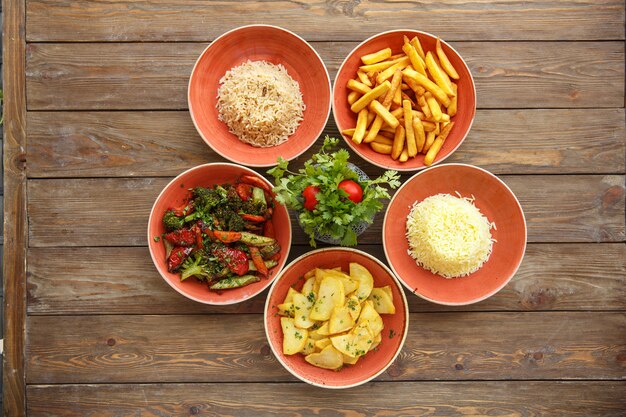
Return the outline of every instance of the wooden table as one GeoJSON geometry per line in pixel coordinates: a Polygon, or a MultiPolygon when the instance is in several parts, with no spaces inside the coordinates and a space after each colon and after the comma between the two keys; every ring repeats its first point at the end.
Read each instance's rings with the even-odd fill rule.
{"type": "MultiPolygon", "coordinates": [[[[4,0],[5,181],[5,315],[4,410],[6,416],[131,416],[396,415],[617,416],[626,413],[626,265],[624,205],[625,143],[624,80],[624,2],[619,0],[459,2],[266,1],[4,0]],[[375,381],[348,391],[321,390],[299,382],[280,366],[268,347],[261,320],[265,294],[233,307],[208,307],[184,299],[161,280],[148,255],[145,231],[149,210],[157,194],[172,177],[193,165],[223,160],[200,141],[187,112],[186,85],[194,60],[212,39],[231,28],[255,22],[285,26],[307,39],[323,58],[333,78],[342,59],[358,42],[375,33],[394,28],[414,28],[434,33],[451,42],[466,59],[477,82],[478,110],[470,136],[449,161],[479,165],[499,175],[519,197],[528,221],[528,248],[519,272],[501,293],[477,305],[457,309],[430,304],[410,294],[410,333],[398,360],[375,381]]],[[[380,243],[382,214],[362,238],[360,248],[384,259],[380,243]]],[[[291,258],[310,250],[296,225],[291,258]]],[[[381,172],[353,155],[353,160],[371,175],[381,172]]],[[[326,133],[338,135],[331,117],[326,133]]]]}

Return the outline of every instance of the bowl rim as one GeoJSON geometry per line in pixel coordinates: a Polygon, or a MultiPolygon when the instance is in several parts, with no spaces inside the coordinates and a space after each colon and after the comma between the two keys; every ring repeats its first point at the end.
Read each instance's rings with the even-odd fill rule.
{"type": "MultiPolygon", "coordinates": [[[[430,170],[458,166],[470,168],[492,177],[505,187],[505,188],[514,199],[521,215],[524,232],[524,244],[520,259],[514,270],[507,279],[502,282],[501,285],[483,296],[463,302],[449,302],[433,299],[422,294],[416,291],[408,285],[396,270],[390,258],[384,238],[388,218],[389,208],[385,213],[381,235],[385,256],[390,267],[403,285],[412,293],[425,300],[436,304],[448,306],[462,306],[469,305],[483,301],[497,293],[508,284],[518,271],[524,258],[527,245],[527,225],[523,209],[517,197],[506,183],[499,178],[494,174],[480,167],[468,164],[458,163],[447,163],[438,165],[422,170],[406,180],[396,192],[390,201],[388,207],[390,207],[403,188],[417,177],[422,174],[430,170]]],[[[418,265],[415,266],[422,268],[418,265]]]]}
{"type": "Polygon", "coordinates": [[[263,317],[263,321],[266,338],[274,356],[277,360],[287,371],[300,380],[314,386],[327,389],[344,389],[351,388],[362,385],[376,378],[390,367],[396,360],[403,348],[408,334],[410,317],[407,298],[399,279],[381,260],[368,253],[358,249],[347,247],[328,247],[314,250],[304,253],[282,268],[269,289],[264,308],[263,317]],[[369,377],[363,380],[350,385],[334,386],[323,385],[310,380],[303,376],[298,374],[284,361],[276,350],[271,341],[268,325],[268,312],[271,297],[277,284],[287,270],[303,259],[307,257],[330,251],[334,251],[353,252],[366,257],[378,264],[385,270],[388,275],[397,286],[403,300],[405,320],[402,338],[394,355],[382,368],[369,377]]]}
{"type": "Polygon", "coordinates": [[[215,152],[222,157],[234,163],[243,165],[250,167],[262,168],[275,166],[278,162],[270,163],[272,164],[248,162],[240,160],[227,156],[221,151],[217,149],[213,145],[205,136],[197,124],[193,108],[191,102],[191,86],[193,77],[196,72],[197,66],[207,51],[221,39],[237,31],[252,28],[269,28],[284,32],[298,39],[315,54],[321,64],[324,71],[326,82],[324,85],[328,85],[329,97],[325,120],[319,131],[314,135],[315,139],[296,154],[286,160],[290,161],[297,158],[313,146],[324,130],[329,120],[332,107],[333,95],[333,91],[327,66],[322,58],[316,50],[303,38],[294,32],[279,26],[267,24],[251,24],[237,27],[229,30],[220,35],[207,45],[198,57],[191,71],[187,87],[187,101],[189,113],[195,128],[197,132],[205,143],[215,152]]]}
{"type": "MultiPolygon", "coordinates": [[[[152,237],[150,233],[150,226],[153,222],[153,216],[156,216],[155,210],[158,203],[161,199],[166,190],[170,188],[179,178],[191,172],[209,167],[229,166],[245,170],[246,172],[262,179],[271,186],[272,184],[263,176],[250,168],[237,164],[226,162],[215,162],[198,165],[190,168],[182,172],[173,178],[161,191],[156,198],[151,209],[148,219],[147,230],[147,239],[149,252],[155,268],[163,280],[178,293],[189,299],[203,304],[212,305],[230,305],[243,302],[253,298],[268,288],[269,284],[247,297],[235,300],[227,300],[215,302],[201,299],[186,293],[172,284],[161,272],[157,265],[159,264],[151,247],[152,243],[152,237]]],[[[289,212],[290,211],[286,210],[289,221],[288,224],[289,235],[288,242],[284,259],[288,259],[292,244],[292,234],[293,234],[289,212]]],[[[269,279],[270,285],[274,282],[286,265],[286,262],[281,269],[269,279]]]]}
{"type": "Polygon", "coordinates": [[[374,165],[384,169],[391,169],[404,172],[420,171],[441,164],[457,150],[466,139],[473,125],[475,119],[477,107],[477,91],[474,78],[467,63],[460,53],[446,41],[428,32],[412,29],[394,29],[375,34],[367,38],[352,49],[346,56],[339,67],[333,82],[331,102],[333,117],[335,124],[339,130],[339,134],[350,148],[360,157],[366,161],[374,165]],[[445,156],[440,160],[435,162],[430,166],[412,167],[402,168],[376,162],[366,157],[356,150],[345,136],[341,133],[341,129],[337,120],[337,115],[334,98],[335,94],[336,84],[340,74],[349,57],[351,57],[355,51],[363,45],[380,36],[399,32],[410,32],[435,38],[439,38],[441,42],[451,49],[461,60],[468,70],[469,78],[474,91],[474,102],[473,104],[474,114],[465,133],[456,146],[445,156]]]}

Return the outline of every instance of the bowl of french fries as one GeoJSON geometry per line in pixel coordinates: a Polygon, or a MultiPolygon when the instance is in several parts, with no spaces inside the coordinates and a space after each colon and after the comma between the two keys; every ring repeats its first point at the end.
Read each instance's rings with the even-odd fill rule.
{"type": "Polygon", "coordinates": [[[408,304],[400,283],[390,270],[381,261],[366,253],[356,249],[335,247],[315,250],[300,256],[283,269],[270,289],[265,306],[264,319],[266,334],[273,353],[281,364],[292,374],[304,382],[323,388],[337,389],[354,387],[365,383],[377,377],[391,365],[401,350],[407,335],[408,325],[408,304]]]}
{"type": "Polygon", "coordinates": [[[347,144],[364,159],[382,168],[409,171],[419,170],[443,161],[459,147],[469,132],[475,115],[476,105],[475,85],[470,71],[463,59],[451,46],[434,35],[414,30],[393,30],[376,35],[364,41],[349,54],[340,67],[334,82],[332,108],[335,121],[347,144]]]}

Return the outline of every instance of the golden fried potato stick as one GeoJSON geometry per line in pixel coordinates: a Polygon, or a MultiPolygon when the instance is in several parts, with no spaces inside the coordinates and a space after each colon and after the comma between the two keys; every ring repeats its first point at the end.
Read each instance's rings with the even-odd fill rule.
{"type": "Polygon", "coordinates": [[[402,47],[402,49],[409,58],[412,66],[415,70],[422,74],[426,76],[425,64],[415,49],[410,43],[407,37],[404,35],[404,44],[402,47]]]}
{"type": "Polygon", "coordinates": [[[408,66],[410,62],[409,58],[405,56],[392,60],[385,61],[370,65],[359,66],[360,70],[367,73],[372,72],[379,72],[383,71],[392,66],[400,62],[406,62],[408,66]]]}
{"type": "Polygon", "coordinates": [[[401,60],[395,64],[381,72],[377,75],[376,82],[379,84],[392,77],[396,71],[396,70],[400,69],[401,70],[407,67],[410,63],[408,58],[401,60]]]}
{"type": "Polygon", "coordinates": [[[403,104],[404,114],[404,124],[407,149],[409,157],[413,157],[417,155],[417,148],[413,128],[412,118],[413,118],[411,105],[409,100],[404,100],[402,104],[403,104]]]}
{"type": "Polygon", "coordinates": [[[347,99],[349,104],[351,105],[358,100],[358,99],[361,95],[361,94],[355,91],[352,91],[348,94],[347,99]]]}
{"type": "Polygon", "coordinates": [[[358,114],[356,126],[354,133],[352,137],[353,142],[359,144],[361,143],[366,131],[368,114],[369,113],[367,109],[361,109],[358,114]]]}
{"type": "Polygon", "coordinates": [[[365,55],[361,57],[361,61],[366,65],[374,64],[385,60],[392,56],[392,52],[391,48],[386,48],[376,52],[365,55]]]}
{"type": "Polygon", "coordinates": [[[458,89],[457,84],[453,83],[452,84],[452,88],[455,93],[455,96],[451,98],[450,104],[447,108],[447,114],[451,117],[452,117],[456,114],[457,110],[457,102],[458,98],[456,94],[457,92],[458,94],[458,89]]]}
{"type": "Polygon", "coordinates": [[[361,71],[357,71],[357,76],[360,82],[369,87],[373,87],[373,85],[372,81],[368,78],[367,74],[361,71]]]}
{"type": "Polygon", "coordinates": [[[346,87],[351,90],[355,91],[361,94],[365,94],[371,91],[372,89],[366,85],[354,79],[351,79],[347,82],[346,87]]]}
{"type": "Polygon", "coordinates": [[[431,112],[432,116],[433,119],[438,122],[442,120],[442,113],[440,105],[435,99],[430,92],[427,92],[424,97],[431,112]]]}
{"type": "Polygon", "coordinates": [[[437,100],[447,107],[450,103],[450,99],[444,91],[435,83],[426,77],[413,70],[409,69],[404,69],[403,74],[414,80],[428,91],[430,91],[437,100]]]}
{"type": "Polygon", "coordinates": [[[353,137],[355,130],[355,128],[350,128],[348,129],[343,129],[341,133],[347,136],[353,137]]]}
{"type": "Polygon", "coordinates": [[[383,119],[385,123],[395,129],[399,124],[397,118],[392,115],[381,103],[374,99],[370,104],[370,109],[383,119]]]}
{"type": "Polygon", "coordinates": [[[395,160],[399,158],[402,153],[403,149],[405,149],[405,128],[401,125],[397,127],[393,141],[392,148],[391,157],[395,160]]]}
{"type": "Polygon", "coordinates": [[[389,155],[391,152],[392,146],[387,144],[384,144],[376,142],[371,142],[370,145],[373,150],[378,153],[383,154],[389,155]]]}
{"type": "Polygon", "coordinates": [[[406,148],[406,146],[402,151],[399,158],[398,159],[399,162],[404,162],[408,161],[408,152],[406,148]]]}
{"type": "Polygon", "coordinates": [[[360,98],[351,106],[351,110],[355,113],[357,113],[368,106],[370,102],[376,99],[386,93],[390,89],[391,85],[389,81],[384,82],[373,89],[369,92],[365,94],[360,98]]]}
{"type": "Polygon", "coordinates": [[[404,83],[402,83],[401,86],[401,90],[404,91],[409,90],[410,88],[408,84],[404,83]]]}
{"type": "Polygon", "coordinates": [[[431,166],[444,143],[448,135],[454,124],[454,122],[451,122],[443,128],[441,132],[434,141],[432,145],[424,158],[424,164],[427,166],[431,166]]]}
{"type": "Polygon", "coordinates": [[[377,135],[375,139],[372,143],[376,143],[388,145],[393,145],[393,139],[390,139],[381,135],[377,135]]]}
{"type": "Polygon", "coordinates": [[[422,120],[422,123],[426,132],[433,132],[436,130],[437,126],[437,124],[433,122],[424,120],[422,120]]]}
{"type": "Polygon", "coordinates": [[[401,94],[401,99],[404,100],[409,100],[411,103],[412,108],[416,108],[418,107],[417,105],[414,101],[410,96],[403,92],[401,94]]]}
{"type": "Polygon", "coordinates": [[[433,54],[429,51],[426,55],[425,62],[428,70],[431,76],[437,85],[450,97],[454,96],[454,91],[452,90],[451,83],[447,75],[440,67],[436,61],[433,54]]]}
{"type": "Polygon", "coordinates": [[[452,78],[457,80],[460,78],[456,70],[441,47],[441,42],[439,38],[437,38],[436,45],[436,53],[439,58],[441,66],[446,73],[452,78]]]}
{"type": "Polygon", "coordinates": [[[420,96],[425,94],[426,90],[421,86],[414,80],[410,78],[403,74],[403,81],[408,85],[411,90],[413,90],[416,96],[420,96]]]}
{"type": "Polygon", "coordinates": [[[429,131],[431,132],[427,132],[426,137],[426,142],[423,149],[422,148],[422,153],[426,154],[432,145],[436,137],[436,135],[434,131],[429,131]]]}
{"type": "Polygon", "coordinates": [[[412,38],[410,42],[417,52],[422,59],[426,57],[425,56],[424,51],[418,38],[416,36],[412,38]]]}
{"type": "Polygon", "coordinates": [[[426,135],[424,130],[424,126],[419,118],[413,118],[413,128],[416,142],[417,152],[418,153],[422,152],[426,139],[426,135]]]}
{"type": "MultiPolygon", "coordinates": [[[[387,111],[390,107],[395,91],[399,90],[399,86],[401,82],[402,78],[402,74],[400,70],[397,70],[393,77],[391,82],[391,86],[384,99],[382,104],[387,111]]],[[[383,124],[384,120],[381,116],[377,116],[372,124],[368,133],[364,140],[367,143],[373,141],[375,137],[378,133],[383,124]]],[[[394,118],[398,118],[395,115],[394,118]]]]}
{"type": "Polygon", "coordinates": [[[417,103],[418,105],[421,109],[424,114],[426,119],[432,119],[432,113],[424,95],[422,96],[418,96],[417,99],[417,103]]]}

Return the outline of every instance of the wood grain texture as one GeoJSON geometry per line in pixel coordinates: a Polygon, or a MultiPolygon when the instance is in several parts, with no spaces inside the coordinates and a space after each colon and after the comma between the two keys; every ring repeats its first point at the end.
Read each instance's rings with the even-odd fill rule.
{"type": "Polygon", "coordinates": [[[24,367],[26,302],[26,260],[27,237],[25,150],[26,137],[25,42],[25,1],[2,0],[3,21],[2,34],[3,41],[2,58],[4,132],[3,137],[3,192],[9,197],[3,207],[4,219],[3,289],[4,293],[3,337],[4,341],[2,380],[3,414],[7,416],[25,416],[25,371],[24,367]]]}
{"type": "MultiPolygon", "coordinates": [[[[110,179],[58,179],[28,180],[29,243],[31,247],[70,246],[145,246],[147,220],[153,203],[164,186],[169,182],[169,178],[145,178],[129,179],[114,178],[110,179]]],[[[528,242],[610,242],[624,240],[624,176],[571,175],[557,176],[525,175],[502,177],[519,199],[524,211],[528,227],[528,242]]],[[[361,244],[376,244],[380,242],[383,212],[376,217],[374,224],[358,239],[361,244]]],[[[294,233],[293,244],[306,244],[309,240],[301,233],[294,233]]],[[[292,212],[292,230],[300,229],[292,212]]]]}
{"type": "Polygon", "coordinates": [[[372,383],[349,390],[325,390],[315,389],[303,383],[292,384],[276,383],[263,384],[250,391],[248,384],[188,384],[76,385],[28,386],[29,417],[81,417],[87,415],[97,417],[129,417],[139,415],[146,417],[162,417],[195,415],[211,417],[224,416],[255,417],[291,415],[297,417],[320,416],[353,416],[382,417],[392,415],[415,416],[453,416],[504,415],[512,417],[560,416],[575,417],[617,417],[623,415],[626,401],[622,394],[626,387],[625,382],[609,382],[489,381],[478,384],[465,382],[424,382],[372,383]],[[280,392],[281,402],[267,400],[275,397],[280,392]],[[371,401],[372,398],[384,398],[384,401],[371,401]]]}
{"type": "Polygon", "coordinates": [[[407,27],[435,33],[445,39],[495,39],[499,40],[548,39],[624,39],[624,3],[615,0],[564,2],[545,0],[520,3],[511,0],[488,3],[477,1],[366,2],[354,1],[332,2],[316,0],[300,1],[276,0],[259,3],[250,0],[240,1],[201,2],[188,0],[173,3],[165,0],[137,3],[129,0],[100,2],[57,0],[28,0],[28,41],[202,41],[211,40],[228,30],[241,25],[262,23],[282,26],[312,40],[359,40],[382,31],[407,27]]]}
{"type": "MultiPolygon", "coordinates": [[[[28,112],[27,174],[29,178],[74,177],[150,176],[175,175],[191,167],[208,162],[220,162],[224,159],[211,150],[198,135],[187,111],[142,112],[28,112]]],[[[477,165],[498,174],[615,173],[624,172],[625,132],[625,118],[623,109],[531,109],[525,110],[479,110],[469,135],[461,147],[448,161],[477,165]]],[[[377,175],[381,170],[369,164],[362,163],[357,155],[350,158],[369,174],[377,175]]],[[[336,126],[331,121],[324,133],[338,138],[336,126]]],[[[305,160],[322,145],[317,144],[298,160],[305,160]]]]}
{"type": "MultiPolygon", "coordinates": [[[[187,83],[194,63],[206,45],[202,43],[107,43],[103,44],[29,44],[27,48],[27,66],[28,110],[102,110],[117,109],[140,110],[167,110],[187,108],[187,83]]],[[[453,45],[466,60],[475,80],[478,96],[478,108],[525,108],[624,107],[624,42],[454,42],[453,45]]],[[[357,43],[354,42],[314,42],[313,46],[320,54],[333,78],[342,61],[357,43]]]]}
{"type": "MultiPolygon", "coordinates": [[[[150,314],[156,310],[161,314],[230,313],[263,313],[267,291],[246,302],[228,306],[210,306],[194,302],[181,296],[162,280],[153,265],[146,247],[104,248],[30,248],[28,255],[28,313],[32,315],[93,314],[150,314]]],[[[626,306],[626,245],[618,244],[532,244],[527,247],[525,258],[516,275],[508,285],[496,295],[483,302],[469,306],[455,307],[442,306],[427,302],[407,292],[410,312],[443,311],[608,310],[624,310],[626,306]]],[[[385,257],[381,246],[363,245],[358,248],[384,261],[385,257]]],[[[290,260],[309,250],[309,246],[296,246],[291,249],[290,260]]]]}
{"type": "MultiPolygon", "coordinates": [[[[173,382],[265,382],[290,381],[295,379],[275,359],[269,348],[263,326],[263,315],[122,316],[28,316],[27,379],[28,384],[65,383],[173,382]]],[[[589,312],[537,313],[411,313],[409,331],[404,348],[396,360],[379,380],[581,379],[624,379],[626,375],[626,313],[589,312]]]]}

